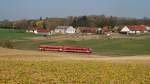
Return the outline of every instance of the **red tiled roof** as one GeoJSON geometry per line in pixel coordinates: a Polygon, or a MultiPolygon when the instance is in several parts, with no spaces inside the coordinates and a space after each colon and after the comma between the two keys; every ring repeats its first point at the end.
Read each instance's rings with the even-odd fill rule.
{"type": "Polygon", "coordinates": [[[28,27],[27,31],[28,30],[35,30],[37,28],[32,27],[28,27]]]}
{"type": "Polygon", "coordinates": [[[146,30],[144,25],[136,25],[134,26],[128,26],[128,28],[132,31],[142,31],[146,30]]]}
{"type": "Polygon", "coordinates": [[[148,26],[150,26],[150,24],[145,25],[148,26]]]}
{"type": "Polygon", "coordinates": [[[42,32],[46,33],[50,32],[50,30],[42,29],[37,29],[37,32],[42,32]]]}
{"type": "Polygon", "coordinates": [[[78,28],[82,31],[96,31],[98,29],[95,27],[80,27],[78,28]]]}
{"type": "Polygon", "coordinates": [[[109,32],[109,28],[106,26],[107,27],[103,27],[102,31],[105,32],[109,32]]]}

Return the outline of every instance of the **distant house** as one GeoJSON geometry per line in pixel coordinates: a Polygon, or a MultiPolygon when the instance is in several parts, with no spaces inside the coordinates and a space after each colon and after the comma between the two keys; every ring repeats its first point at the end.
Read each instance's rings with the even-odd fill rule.
{"type": "Polygon", "coordinates": [[[51,35],[52,33],[52,31],[48,29],[44,29],[40,28],[42,29],[38,29],[34,31],[34,34],[43,35],[51,35]]]}
{"type": "Polygon", "coordinates": [[[121,30],[120,32],[124,34],[129,34],[130,30],[128,27],[129,26],[124,26],[121,30]]]}
{"type": "Polygon", "coordinates": [[[106,26],[102,28],[102,33],[106,33],[109,32],[109,28],[110,27],[106,26]]]}
{"type": "Polygon", "coordinates": [[[80,27],[76,30],[78,30],[82,33],[96,33],[97,32],[97,28],[95,27],[80,27]]]}
{"type": "Polygon", "coordinates": [[[120,31],[118,30],[122,27],[116,26],[112,29],[113,30],[111,31],[116,33],[120,31]]]}
{"type": "Polygon", "coordinates": [[[150,31],[150,26],[147,26],[145,27],[147,31],[150,31]]]}
{"type": "Polygon", "coordinates": [[[126,34],[138,34],[147,32],[147,31],[144,25],[136,25],[134,26],[126,26],[122,28],[120,32],[126,34]]]}
{"type": "Polygon", "coordinates": [[[35,33],[33,32],[37,29],[35,28],[29,28],[25,31],[29,33],[35,33]]]}
{"type": "Polygon", "coordinates": [[[76,32],[76,29],[71,26],[57,26],[54,31],[56,33],[67,34],[65,33],[72,34],[76,32]]]}
{"type": "Polygon", "coordinates": [[[97,33],[98,34],[102,34],[102,28],[97,28],[96,34],[97,33]]]}
{"type": "Polygon", "coordinates": [[[53,33],[52,30],[40,28],[34,29],[36,28],[29,28],[31,29],[27,29],[26,32],[27,32],[40,35],[51,35],[53,33]]]}

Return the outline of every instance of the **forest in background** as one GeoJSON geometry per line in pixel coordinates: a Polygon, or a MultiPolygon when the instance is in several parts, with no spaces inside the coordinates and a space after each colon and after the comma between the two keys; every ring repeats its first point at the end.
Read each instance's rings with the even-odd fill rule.
{"type": "Polygon", "coordinates": [[[66,18],[48,18],[50,17],[42,18],[42,17],[35,19],[24,19],[13,21],[6,20],[0,21],[0,28],[17,29],[26,29],[30,27],[46,28],[50,29],[54,29],[55,27],[60,25],[65,26],[72,26],[76,28],[79,27],[95,27],[99,28],[99,27],[101,28],[105,26],[107,26],[111,29],[112,29],[116,26],[134,25],[150,25],[150,19],[145,17],[140,19],[134,18],[127,18],[112,16],[98,15],[100,16],[96,15],[91,15],[89,16],[69,16],[66,18]]]}

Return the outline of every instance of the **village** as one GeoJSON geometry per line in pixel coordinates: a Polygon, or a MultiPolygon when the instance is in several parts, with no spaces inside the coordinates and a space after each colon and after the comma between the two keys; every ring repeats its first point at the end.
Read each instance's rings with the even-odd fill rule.
{"type": "Polygon", "coordinates": [[[119,33],[129,35],[143,34],[149,32],[150,30],[150,26],[140,25],[133,25],[131,26],[125,26],[122,28],[121,29],[120,32],[118,29],[120,29],[120,28],[115,27],[114,29],[116,29],[115,31],[108,30],[110,29],[107,27],[100,28],[92,27],[81,27],[75,28],[71,26],[57,26],[54,30],[50,30],[41,28],[30,28],[25,31],[28,32],[41,35],[46,35],[61,34],[75,34],[82,33],[101,34],[115,33],[119,33]]]}
{"type": "MultiPolygon", "coordinates": [[[[28,24],[25,29],[26,29],[26,32],[28,32],[36,34],[46,35],[61,34],[74,34],[83,33],[100,34],[117,33],[129,35],[140,34],[146,33],[150,31],[150,26],[148,22],[150,21],[148,20],[147,19],[147,23],[142,24],[143,20],[142,20],[140,24],[137,23],[135,18],[135,22],[133,19],[133,24],[127,23],[127,21],[122,24],[120,22],[122,21],[119,21],[118,24],[120,23],[120,25],[117,26],[116,20],[112,20],[116,18],[115,17],[97,16],[83,16],[77,17],[71,16],[71,22],[70,20],[70,16],[69,19],[66,21],[70,21],[68,22],[63,22],[60,24],[59,25],[60,21],[59,20],[57,21],[57,17],[56,20],[54,18],[51,23],[49,21],[51,20],[47,18],[43,19],[40,16],[40,20],[36,22],[32,23],[34,22],[28,24]],[[98,25],[97,27],[95,23],[91,23],[95,21],[100,21],[97,23],[98,25]],[[76,21],[76,17],[77,18],[81,19],[81,22],[79,19],[79,22],[76,21]],[[106,22],[102,20],[105,19],[107,20],[107,18],[109,18],[108,21],[106,22]],[[54,25],[56,26],[52,26],[54,22],[56,22],[59,22],[54,25]],[[94,21],[90,21],[91,19],[92,20],[95,19],[94,21]],[[82,19],[86,19],[84,20],[82,21],[82,19]],[[89,19],[90,19],[89,22],[88,19],[89,19]],[[105,22],[105,24],[103,23],[105,22]]],[[[129,18],[130,23],[132,21],[132,19],[130,20],[129,18]]],[[[21,25],[20,23],[19,28],[21,25]]],[[[17,27],[17,26],[18,25],[14,26],[17,27]]],[[[123,21],[125,20],[121,20],[123,21]]],[[[23,27],[23,24],[22,25],[23,27]]]]}
{"type": "MultiPolygon", "coordinates": [[[[53,38],[53,36],[60,36],[59,40],[60,39],[65,39],[67,38],[62,36],[73,36],[73,38],[72,37],[68,39],[79,38],[80,37],[84,39],[89,39],[100,38],[98,37],[104,35],[108,37],[109,37],[113,36],[112,37],[118,36],[116,37],[121,36],[119,37],[124,36],[132,36],[146,34],[150,32],[150,25],[141,25],[143,24],[135,25],[131,25],[117,26],[113,26],[113,28],[110,27],[112,26],[106,26],[108,25],[101,27],[92,27],[82,26],[74,27],[70,25],[58,25],[52,28],[49,27],[48,21],[47,19],[41,20],[39,21],[41,22],[36,24],[38,25],[29,25],[27,29],[26,30],[27,33],[32,33],[38,35],[44,36],[48,38],[50,37],[53,38]]],[[[52,39],[55,40],[57,40],[57,38],[52,39]]]]}

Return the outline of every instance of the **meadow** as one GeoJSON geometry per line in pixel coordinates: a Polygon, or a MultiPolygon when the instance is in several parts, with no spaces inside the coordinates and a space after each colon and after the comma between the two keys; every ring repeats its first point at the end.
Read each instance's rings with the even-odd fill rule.
{"type": "Polygon", "coordinates": [[[17,30],[13,29],[15,30],[11,29],[0,29],[0,40],[21,40],[25,38],[26,37],[32,37],[36,36],[30,33],[26,33],[25,30],[17,30]]]}
{"type": "MultiPolygon", "coordinates": [[[[33,40],[28,38],[40,37],[42,36],[32,34],[30,33],[20,32],[16,32],[4,31],[0,30],[0,41],[8,40],[12,41],[12,43],[16,49],[29,50],[37,50],[37,47],[40,45],[63,45],[67,46],[84,47],[88,47],[93,49],[93,54],[103,55],[110,56],[121,56],[128,55],[126,56],[143,55],[149,55],[150,53],[150,39],[149,37],[145,38],[141,37],[144,35],[141,36],[139,35],[132,37],[134,38],[113,38],[111,39],[104,37],[100,39],[81,40],[78,41],[74,40],[68,40],[54,41],[50,39],[46,40],[33,40]],[[142,39],[137,39],[140,38],[142,39]]],[[[150,34],[146,35],[149,36],[149,35],[150,34]]]]}

